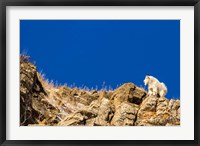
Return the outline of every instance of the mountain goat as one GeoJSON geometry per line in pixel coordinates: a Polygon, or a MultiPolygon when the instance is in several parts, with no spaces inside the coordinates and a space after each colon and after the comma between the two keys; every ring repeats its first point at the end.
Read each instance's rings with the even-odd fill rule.
{"type": "Polygon", "coordinates": [[[148,83],[148,95],[151,95],[163,97],[167,94],[167,88],[164,83],[157,81],[159,80],[152,76],[146,76],[144,80],[145,87],[148,83]]]}

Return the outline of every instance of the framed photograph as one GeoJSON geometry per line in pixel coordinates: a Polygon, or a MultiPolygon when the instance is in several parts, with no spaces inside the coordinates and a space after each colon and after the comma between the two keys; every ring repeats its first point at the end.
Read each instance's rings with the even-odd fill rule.
{"type": "Polygon", "coordinates": [[[0,94],[1,113],[0,118],[0,140],[1,145],[108,145],[112,144],[117,145],[186,145],[190,146],[199,145],[199,107],[198,92],[199,80],[198,76],[199,48],[200,2],[191,0],[164,0],[160,1],[154,0],[149,1],[129,0],[122,1],[118,0],[99,1],[62,0],[58,1],[54,0],[30,0],[26,1],[20,0],[6,0],[0,2],[1,16],[1,39],[0,66],[1,72],[0,81],[1,85],[0,94]]]}

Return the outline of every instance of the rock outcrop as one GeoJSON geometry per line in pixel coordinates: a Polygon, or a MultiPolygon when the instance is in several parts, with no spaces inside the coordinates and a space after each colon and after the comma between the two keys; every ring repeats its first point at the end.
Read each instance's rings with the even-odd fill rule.
{"type": "Polygon", "coordinates": [[[66,86],[54,86],[45,81],[37,71],[36,66],[28,61],[20,61],[20,126],[41,126],[45,125],[56,126],[171,126],[180,125],[180,101],[171,99],[171,101],[164,97],[148,96],[146,92],[143,88],[138,87],[132,83],[126,83],[112,91],[106,91],[86,90],[75,88],[70,88],[66,86]]]}

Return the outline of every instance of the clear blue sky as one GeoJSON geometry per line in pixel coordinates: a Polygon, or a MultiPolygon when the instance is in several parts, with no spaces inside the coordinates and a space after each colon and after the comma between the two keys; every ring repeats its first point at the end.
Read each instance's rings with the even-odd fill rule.
{"type": "Polygon", "coordinates": [[[103,81],[107,86],[111,85],[113,89],[118,85],[128,82],[132,82],[139,86],[144,86],[143,81],[146,75],[151,75],[156,77],[168,87],[168,93],[165,97],[172,98],[180,98],[180,20],[47,20],[20,20],[20,52],[27,52],[27,54],[31,56],[31,60],[36,62],[39,71],[41,71],[46,74],[46,78],[62,84],[75,84],[76,86],[80,86],[84,85],[90,87],[102,87],[103,81]]]}

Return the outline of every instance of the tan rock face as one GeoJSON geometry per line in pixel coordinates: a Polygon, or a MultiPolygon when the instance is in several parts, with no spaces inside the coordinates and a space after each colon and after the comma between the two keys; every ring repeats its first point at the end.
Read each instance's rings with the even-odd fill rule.
{"type": "Polygon", "coordinates": [[[111,125],[116,126],[133,126],[136,120],[137,114],[139,107],[138,105],[131,103],[127,102],[123,102],[119,105],[121,106],[116,107],[116,110],[114,114],[114,117],[112,118],[111,125]]]}
{"type": "Polygon", "coordinates": [[[151,125],[165,126],[166,125],[180,125],[180,111],[179,113],[180,104],[179,100],[174,101],[173,99],[169,101],[169,100],[163,97],[148,96],[142,103],[138,112],[138,116],[137,118],[136,125],[140,126],[151,125]]]}
{"type": "Polygon", "coordinates": [[[113,91],[98,91],[94,90],[88,91],[76,88],[70,88],[66,86],[56,86],[52,85],[42,78],[40,74],[36,71],[36,66],[28,61],[20,62],[20,124],[24,126],[28,125],[33,126],[55,125],[62,126],[169,126],[180,125],[180,100],[169,100],[163,97],[150,96],[146,95],[146,91],[142,88],[138,87],[132,83],[128,83],[124,84],[115,90],[113,91]]]}
{"type": "Polygon", "coordinates": [[[40,122],[46,120],[45,124],[49,124],[50,125],[58,122],[57,120],[56,114],[60,113],[60,112],[52,103],[47,100],[48,94],[46,93],[42,83],[36,71],[36,67],[33,64],[29,63],[21,63],[20,66],[20,123],[21,125],[36,124],[40,124],[40,122]]]}
{"type": "Polygon", "coordinates": [[[132,83],[127,83],[123,85],[116,89],[113,93],[111,99],[113,99],[116,106],[119,103],[126,101],[132,103],[137,104],[139,105],[143,100],[146,94],[145,90],[136,86],[132,83]]]}
{"type": "Polygon", "coordinates": [[[23,125],[27,125],[29,123],[35,123],[36,121],[32,116],[34,113],[34,111],[32,107],[32,89],[34,85],[34,79],[36,72],[36,67],[30,63],[20,63],[20,124],[23,125]]]}

